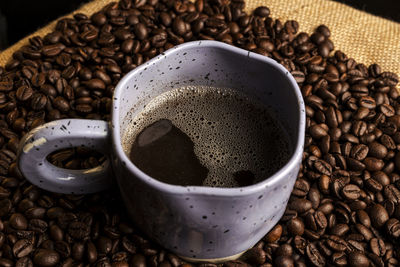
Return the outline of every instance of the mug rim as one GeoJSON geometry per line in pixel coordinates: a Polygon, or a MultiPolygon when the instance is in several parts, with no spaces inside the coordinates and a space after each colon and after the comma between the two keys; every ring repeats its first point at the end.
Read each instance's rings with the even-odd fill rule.
{"type": "Polygon", "coordinates": [[[243,195],[249,195],[262,189],[268,187],[276,186],[282,178],[290,174],[295,167],[300,164],[304,148],[305,128],[305,120],[306,118],[304,101],[299,86],[289,71],[276,61],[268,57],[218,41],[210,40],[202,40],[200,41],[192,41],[178,45],[164,52],[152,59],[130,71],[121,79],[115,88],[112,102],[111,123],[111,136],[114,152],[121,162],[134,175],[144,183],[158,190],[174,194],[181,194],[190,192],[196,194],[220,196],[243,195]],[[184,50],[200,46],[203,48],[217,48],[226,50],[230,52],[263,61],[285,75],[293,89],[292,91],[295,95],[297,99],[299,107],[298,130],[296,146],[289,160],[277,171],[272,175],[265,179],[255,184],[249,186],[228,188],[203,186],[191,186],[175,185],[162,182],[148,175],[141,170],[134,164],[130,160],[123,150],[120,134],[120,122],[119,113],[120,109],[119,105],[121,97],[120,96],[127,83],[151,64],[158,62],[178,50],[184,50]]]}

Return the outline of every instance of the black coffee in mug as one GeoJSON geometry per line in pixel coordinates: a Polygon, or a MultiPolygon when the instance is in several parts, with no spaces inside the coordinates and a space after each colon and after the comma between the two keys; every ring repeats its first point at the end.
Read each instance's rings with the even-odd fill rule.
{"type": "Polygon", "coordinates": [[[167,183],[177,185],[199,185],[215,187],[235,187],[251,185],[267,178],[280,169],[289,159],[293,151],[286,131],[272,111],[263,105],[231,89],[217,88],[202,86],[187,86],[167,92],[151,100],[141,112],[133,118],[125,133],[123,140],[123,147],[132,162],[145,173],[158,180],[167,183]]]}

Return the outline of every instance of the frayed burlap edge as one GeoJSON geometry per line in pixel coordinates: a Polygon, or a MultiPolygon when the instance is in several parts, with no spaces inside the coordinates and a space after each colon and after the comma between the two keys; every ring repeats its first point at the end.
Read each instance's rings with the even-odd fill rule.
{"type": "MultiPolygon", "coordinates": [[[[300,27],[300,31],[311,33],[315,27],[321,24],[327,25],[331,30],[332,34],[331,38],[335,45],[335,49],[341,50],[358,62],[368,65],[373,63],[377,63],[386,71],[391,71],[400,74],[400,24],[378,17],[374,16],[339,3],[327,0],[251,0],[246,2],[247,6],[247,11],[252,11],[256,6],[265,5],[269,7],[271,11],[271,17],[280,19],[283,22],[290,19],[299,21],[300,27]]],[[[11,47],[0,53],[0,65],[5,65],[8,60],[12,57],[12,54],[22,46],[28,43],[29,38],[36,36],[43,36],[52,31],[55,27],[56,21],[54,21],[32,34],[21,40],[11,47]]],[[[76,13],[82,13],[90,15],[99,10],[106,5],[116,1],[106,0],[96,0],[83,6],[67,16],[71,16],[76,13]]]]}

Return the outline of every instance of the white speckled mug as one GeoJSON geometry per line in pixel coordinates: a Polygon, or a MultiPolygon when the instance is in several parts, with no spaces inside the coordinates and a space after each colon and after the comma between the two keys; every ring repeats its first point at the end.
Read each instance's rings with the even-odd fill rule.
{"type": "Polygon", "coordinates": [[[33,130],[25,136],[21,143],[18,155],[20,168],[25,177],[36,185],[50,191],[64,193],[90,193],[105,189],[109,186],[112,175],[111,165],[130,217],[147,235],[172,252],[192,260],[221,261],[236,258],[259,241],[279,220],[283,214],[298,173],[303,151],[305,124],[305,110],[301,93],[294,79],[286,69],[272,59],[216,41],[197,41],[180,45],[171,49],[131,71],[120,81],[115,90],[113,101],[112,119],[110,124],[104,121],[69,119],[50,122],[33,130]],[[216,87],[230,88],[240,91],[249,97],[261,101],[276,111],[279,119],[286,128],[294,148],[289,161],[278,172],[258,183],[247,187],[229,188],[215,188],[199,186],[180,186],[163,183],[145,174],[132,163],[122,149],[121,139],[128,124],[127,118],[133,118],[151,100],[162,93],[184,85],[206,85],[216,87]],[[58,149],[78,146],[85,146],[93,148],[105,154],[109,159],[103,165],[93,169],[72,171],[55,167],[45,159],[48,154],[58,149]],[[216,68],[222,71],[209,71],[216,68]]]}

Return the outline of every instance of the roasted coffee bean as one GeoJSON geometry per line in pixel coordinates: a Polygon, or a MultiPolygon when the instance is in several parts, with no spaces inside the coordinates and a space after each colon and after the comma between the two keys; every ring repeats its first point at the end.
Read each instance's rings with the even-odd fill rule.
{"type": "Polygon", "coordinates": [[[323,25],[319,25],[316,29],[316,33],[317,32],[328,38],[329,36],[330,38],[330,32],[329,28],[325,25],[321,24],[323,25]]]}
{"type": "Polygon", "coordinates": [[[357,214],[358,221],[363,225],[367,227],[370,227],[371,225],[371,221],[369,216],[368,213],[363,210],[357,210],[356,214],[357,214]]]}
{"type": "Polygon", "coordinates": [[[306,248],[306,253],[308,258],[313,265],[318,267],[321,266],[325,266],[326,261],[325,259],[320,253],[317,248],[313,243],[309,243],[306,248]]]}
{"type": "Polygon", "coordinates": [[[111,251],[112,247],[112,240],[110,238],[102,236],[100,236],[97,241],[97,248],[99,253],[102,254],[107,254],[111,251]]]}
{"type": "Polygon", "coordinates": [[[68,229],[68,233],[71,237],[75,239],[82,240],[86,239],[89,235],[90,234],[90,230],[88,225],[82,222],[71,222],[69,225],[68,229]]]}
{"type": "Polygon", "coordinates": [[[333,235],[332,235],[327,238],[326,243],[330,248],[336,251],[345,251],[347,247],[347,245],[346,241],[337,236],[333,235]]]}
{"type": "Polygon", "coordinates": [[[54,250],[59,253],[62,258],[66,258],[69,257],[71,252],[70,247],[66,242],[62,241],[56,241],[54,244],[54,250]]]}
{"type": "Polygon", "coordinates": [[[356,185],[352,184],[348,184],[342,188],[342,193],[343,197],[347,199],[348,200],[355,200],[359,198],[361,193],[360,188],[356,185]]]}
{"type": "Polygon", "coordinates": [[[386,210],[383,206],[379,204],[376,204],[370,208],[369,213],[371,220],[372,224],[376,227],[379,228],[383,226],[389,218],[389,216],[386,210]]]}
{"type": "Polygon", "coordinates": [[[397,204],[400,203],[400,193],[399,189],[397,189],[394,185],[390,184],[386,186],[385,186],[383,191],[385,196],[391,201],[397,204]]]}
{"type": "Polygon", "coordinates": [[[303,72],[299,71],[292,71],[291,73],[292,75],[295,79],[297,83],[301,83],[305,81],[305,74],[303,72]]]}
{"type": "Polygon", "coordinates": [[[33,110],[40,110],[44,108],[46,106],[47,102],[47,97],[44,95],[40,93],[34,93],[31,99],[31,106],[33,110]]]}
{"type": "Polygon", "coordinates": [[[75,242],[72,246],[71,255],[74,260],[81,261],[83,259],[85,250],[85,246],[84,244],[79,242],[75,242]]]}
{"type": "Polygon", "coordinates": [[[319,139],[327,135],[327,131],[322,127],[319,125],[315,125],[310,127],[310,133],[313,138],[319,139]]]}
{"type": "Polygon", "coordinates": [[[133,255],[130,262],[130,266],[139,267],[145,267],[146,265],[146,259],[143,255],[139,254],[134,254],[136,255],[133,255]]]}
{"type": "Polygon", "coordinates": [[[317,187],[314,187],[310,189],[308,194],[308,198],[311,202],[312,203],[312,207],[313,209],[317,209],[319,207],[321,199],[321,195],[317,187]]]}
{"type": "Polygon", "coordinates": [[[297,235],[301,236],[304,232],[304,225],[303,221],[299,218],[296,217],[296,218],[291,219],[287,224],[287,228],[289,233],[293,234],[295,236],[297,235]]]}
{"type": "Polygon", "coordinates": [[[333,235],[335,235],[340,237],[343,236],[350,230],[347,224],[336,224],[333,228],[332,226],[331,233],[333,235]]]}
{"type": "Polygon", "coordinates": [[[148,33],[146,25],[142,23],[138,23],[134,25],[134,32],[137,37],[139,40],[143,40],[147,37],[148,33]]]}
{"type": "Polygon", "coordinates": [[[372,171],[381,171],[384,166],[384,161],[377,158],[372,157],[368,157],[363,161],[367,169],[367,170],[372,171]]]}
{"type": "Polygon", "coordinates": [[[270,11],[268,7],[262,6],[257,7],[254,11],[254,15],[262,17],[268,17],[270,13],[270,11]]]}
{"type": "Polygon", "coordinates": [[[370,228],[364,227],[366,226],[360,224],[356,224],[355,227],[360,234],[362,235],[362,239],[361,240],[365,239],[367,241],[371,240],[373,237],[373,233],[368,229],[370,228]]]}
{"type": "Polygon", "coordinates": [[[289,207],[293,210],[294,210],[299,213],[302,213],[307,211],[311,209],[312,208],[312,204],[309,200],[305,199],[298,199],[294,201],[292,201],[289,205],[289,207]]]}
{"type": "Polygon", "coordinates": [[[58,43],[56,44],[48,45],[43,47],[42,49],[42,53],[43,55],[48,57],[52,57],[56,56],[61,53],[62,50],[65,49],[65,45],[61,44],[62,43],[58,43]]]}
{"type": "Polygon", "coordinates": [[[354,146],[351,148],[350,156],[355,159],[359,161],[360,161],[364,160],[367,156],[369,152],[369,147],[363,144],[359,144],[354,146]]]}
{"type": "Polygon", "coordinates": [[[67,100],[60,96],[59,96],[55,98],[53,102],[54,107],[56,108],[63,113],[69,112],[70,106],[67,100]]]}
{"type": "Polygon", "coordinates": [[[384,263],[381,257],[378,256],[372,253],[366,253],[366,257],[367,255],[370,261],[371,265],[374,264],[376,266],[384,267],[384,263]]]}
{"type": "Polygon", "coordinates": [[[348,242],[349,250],[352,251],[357,251],[364,252],[365,250],[363,244],[359,242],[352,239],[348,239],[347,242],[348,242]]]}
{"type": "Polygon", "coordinates": [[[61,53],[61,54],[57,56],[56,61],[58,65],[65,67],[69,66],[71,63],[72,59],[70,55],[66,53],[61,53]]]}
{"type": "Polygon", "coordinates": [[[332,254],[331,258],[333,263],[337,266],[347,266],[348,264],[346,256],[344,252],[336,252],[332,254]]]}
{"type": "Polygon", "coordinates": [[[303,255],[304,255],[306,247],[307,244],[305,239],[303,237],[299,236],[295,236],[293,240],[293,245],[296,251],[303,255]]]}
{"type": "Polygon", "coordinates": [[[12,214],[9,220],[9,222],[10,226],[17,230],[24,230],[27,228],[28,224],[26,219],[23,214],[17,213],[13,213],[15,214],[12,214]]]}
{"type": "Polygon", "coordinates": [[[322,193],[326,194],[330,193],[329,192],[330,179],[329,176],[325,175],[321,175],[318,182],[319,189],[320,189],[322,193]]]}
{"type": "Polygon", "coordinates": [[[377,172],[376,172],[372,174],[372,178],[376,180],[378,182],[383,186],[389,185],[390,184],[390,180],[387,174],[381,171],[377,172]]]}
{"type": "Polygon", "coordinates": [[[21,85],[17,90],[15,94],[17,99],[21,101],[25,101],[29,100],[32,96],[33,95],[33,91],[31,87],[27,85],[21,85]]]}
{"type": "Polygon", "coordinates": [[[7,115],[6,119],[8,124],[13,124],[14,122],[17,118],[19,114],[18,110],[17,109],[13,109],[15,110],[9,112],[7,115]]]}
{"type": "Polygon", "coordinates": [[[43,218],[46,212],[47,211],[43,208],[38,207],[34,207],[25,211],[25,216],[29,219],[36,219],[43,218]]]}
{"type": "Polygon", "coordinates": [[[313,231],[308,229],[305,229],[304,234],[304,236],[308,239],[312,241],[316,241],[320,239],[321,238],[321,234],[318,232],[313,231]]]}
{"type": "Polygon", "coordinates": [[[366,267],[370,266],[370,262],[368,258],[362,253],[355,251],[354,251],[350,253],[348,257],[348,262],[349,266],[354,267],[366,267]]]}
{"type": "Polygon", "coordinates": [[[34,247],[32,242],[26,239],[20,239],[14,244],[13,249],[13,253],[15,257],[20,258],[24,257],[28,255],[32,252],[34,247]]]}
{"type": "Polygon", "coordinates": [[[326,175],[330,175],[332,172],[332,166],[330,164],[323,160],[316,160],[313,165],[314,165],[314,168],[320,173],[326,175]]]}
{"type": "Polygon", "coordinates": [[[378,192],[382,190],[383,188],[383,187],[379,182],[378,183],[375,179],[372,178],[368,179],[365,183],[366,187],[373,192],[378,192]]]}
{"type": "Polygon", "coordinates": [[[369,96],[364,96],[359,99],[359,104],[362,108],[363,107],[370,109],[374,109],[376,106],[376,104],[375,99],[369,96]]]}
{"type": "Polygon", "coordinates": [[[388,220],[386,224],[387,232],[392,236],[396,238],[398,238],[400,235],[400,222],[399,220],[395,218],[392,218],[388,220]]]}
{"type": "Polygon", "coordinates": [[[386,247],[384,241],[381,239],[376,238],[372,238],[369,243],[370,245],[371,251],[377,255],[377,256],[381,256],[385,255],[386,251],[386,247]]]}
{"type": "Polygon", "coordinates": [[[0,266],[5,267],[11,267],[15,264],[14,263],[13,261],[6,258],[0,258],[0,266]]]}
{"type": "Polygon", "coordinates": [[[279,224],[277,224],[264,238],[266,242],[273,243],[277,241],[281,237],[283,229],[281,225],[279,224]]]}
{"type": "Polygon", "coordinates": [[[60,227],[58,225],[54,224],[49,227],[50,233],[51,238],[55,241],[62,241],[64,236],[64,234],[60,227]]]}
{"type": "Polygon", "coordinates": [[[379,106],[379,109],[385,116],[390,117],[396,114],[395,113],[395,112],[393,107],[388,104],[383,104],[379,106]]]}
{"type": "Polygon", "coordinates": [[[34,231],[38,233],[44,233],[47,229],[48,225],[47,222],[44,221],[39,219],[31,219],[29,222],[28,229],[34,231]]]}
{"type": "Polygon", "coordinates": [[[86,83],[86,84],[88,88],[95,90],[104,90],[106,87],[105,83],[100,79],[92,79],[90,80],[86,83]]]}
{"type": "Polygon", "coordinates": [[[94,13],[91,17],[91,19],[95,24],[100,26],[101,25],[105,24],[107,20],[107,17],[101,12],[96,12],[98,13],[94,13]]]}
{"type": "Polygon", "coordinates": [[[33,259],[34,264],[38,265],[36,266],[41,266],[45,267],[50,266],[54,266],[58,264],[60,260],[60,256],[59,255],[56,251],[47,249],[40,249],[35,255],[33,259]]]}
{"type": "Polygon", "coordinates": [[[95,262],[97,260],[98,254],[97,250],[95,246],[92,242],[88,242],[86,246],[87,256],[87,260],[91,263],[95,262]]]}
{"type": "Polygon", "coordinates": [[[315,226],[316,224],[317,228],[316,230],[324,229],[328,226],[328,222],[326,217],[324,213],[320,211],[315,211],[315,213],[313,215],[313,221],[315,221],[315,226]]]}
{"type": "Polygon", "coordinates": [[[284,244],[276,248],[275,252],[275,256],[292,256],[293,252],[293,249],[291,245],[289,244],[284,244]]]}
{"type": "Polygon", "coordinates": [[[11,193],[10,192],[10,191],[2,187],[0,187],[0,199],[3,199],[9,197],[11,193]]]}
{"type": "Polygon", "coordinates": [[[349,169],[353,171],[363,171],[365,168],[366,167],[365,164],[360,161],[356,160],[352,158],[346,158],[346,162],[349,169]]]}
{"type": "Polygon", "coordinates": [[[309,184],[306,180],[302,179],[298,179],[295,183],[294,188],[292,192],[293,195],[301,197],[306,196],[310,188],[309,189],[309,184]]]}
{"type": "Polygon", "coordinates": [[[5,92],[9,91],[13,89],[14,84],[12,80],[8,78],[4,78],[0,80],[0,92],[5,92]]]}
{"type": "Polygon", "coordinates": [[[46,77],[44,73],[42,72],[38,73],[36,73],[32,76],[31,81],[32,85],[36,87],[40,87],[41,86],[45,83],[46,79],[46,77]]]}
{"type": "Polygon", "coordinates": [[[255,265],[259,265],[263,264],[266,260],[266,254],[264,250],[262,248],[254,247],[246,252],[244,256],[248,262],[255,265]]]}
{"type": "Polygon", "coordinates": [[[322,212],[326,215],[328,215],[333,211],[334,207],[332,203],[330,202],[326,202],[324,203],[323,203],[319,206],[318,210],[322,212]]]}
{"type": "Polygon", "coordinates": [[[16,261],[15,266],[16,267],[33,267],[33,263],[31,259],[28,257],[24,257],[20,258],[20,259],[16,261]]]}
{"type": "Polygon", "coordinates": [[[373,157],[381,159],[385,158],[385,155],[386,157],[388,151],[386,147],[383,145],[377,142],[371,142],[368,146],[369,150],[369,154],[372,158],[373,157]]]}

